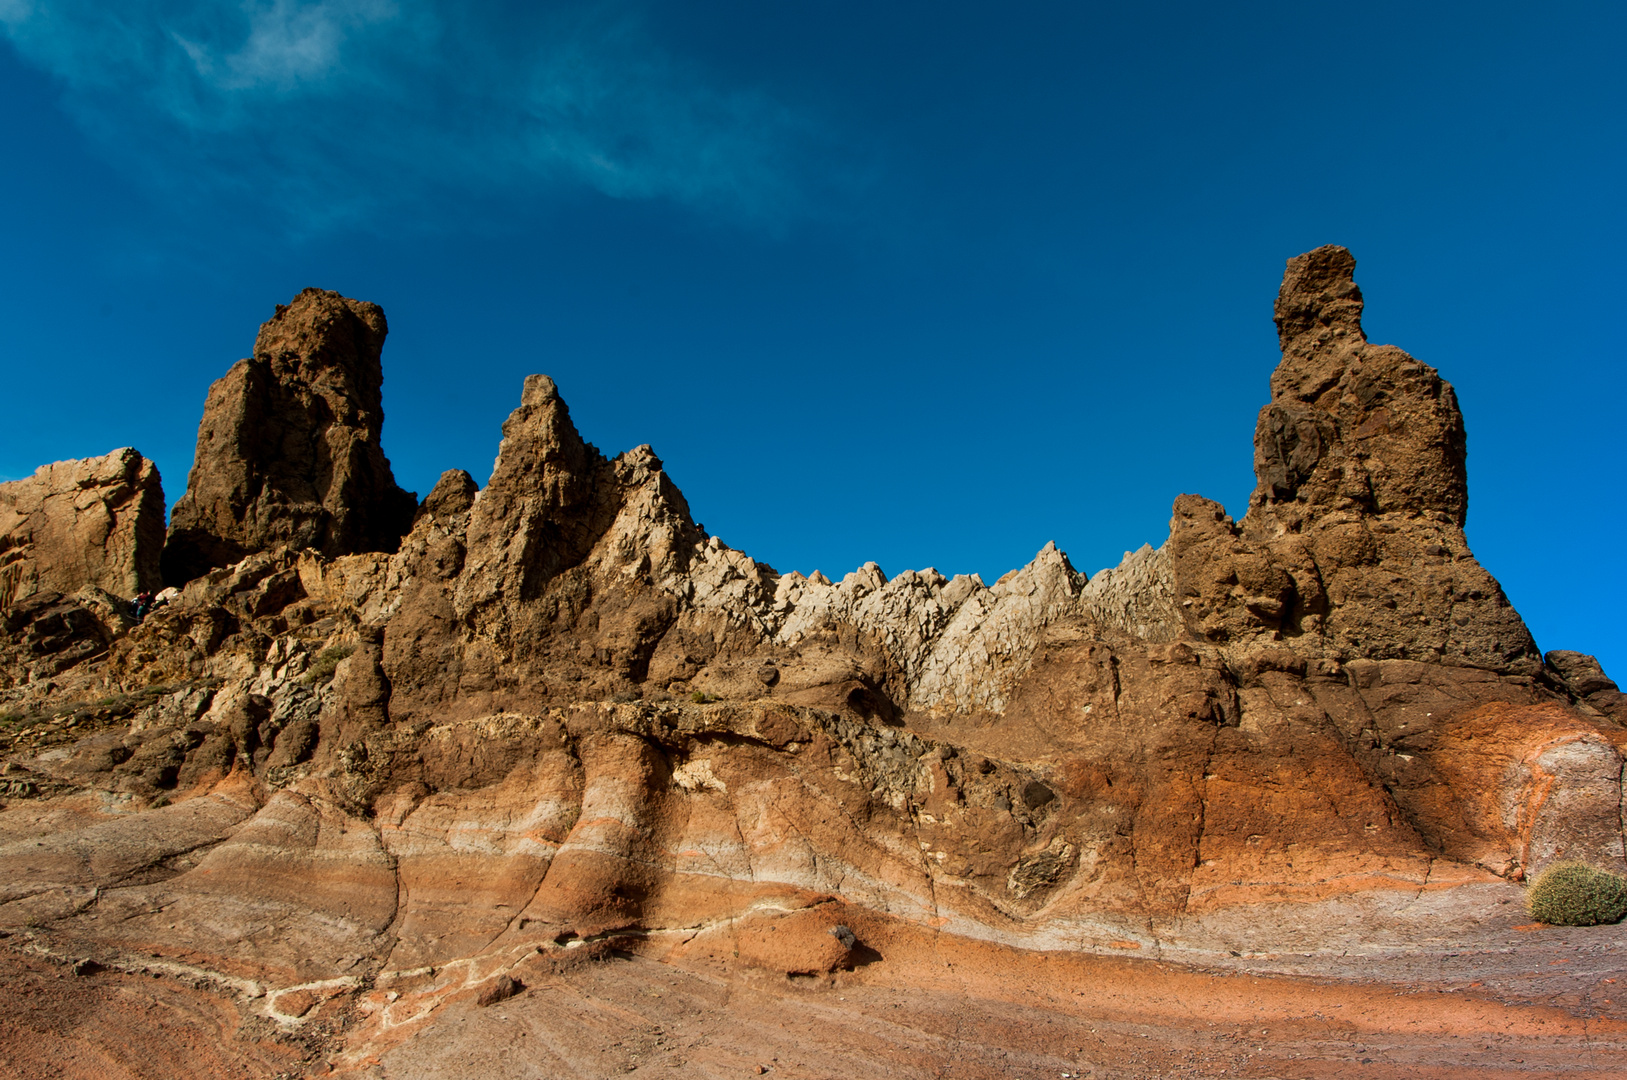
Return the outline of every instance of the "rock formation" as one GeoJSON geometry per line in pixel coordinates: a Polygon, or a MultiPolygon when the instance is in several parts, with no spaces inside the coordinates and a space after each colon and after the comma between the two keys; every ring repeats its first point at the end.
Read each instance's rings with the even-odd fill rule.
{"type": "Polygon", "coordinates": [[[0,484],[0,613],[41,592],[71,594],[88,585],[128,598],[159,585],[159,563],[164,543],[165,502],[157,466],[129,447],[98,457],[43,466],[27,479],[0,484]]]}
{"type": "Polygon", "coordinates": [[[157,467],[133,449],[124,448],[100,457],[45,465],[29,478],[0,485],[0,688],[49,677],[107,653],[112,642],[135,624],[127,601],[143,591],[157,589],[164,536],[165,503],[157,467]]]}
{"type": "Polygon", "coordinates": [[[260,327],[252,356],[237,363],[209,389],[187,489],[173,510],[164,558],[165,582],[178,586],[206,571],[281,544],[316,550],[330,557],[366,551],[394,551],[412,518],[417,499],[397,486],[379,443],[383,421],[381,352],[388,327],[378,305],[351,300],[329,291],[307,289],[260,327]]]}
{"type": "Polygon", "coordinates": [[[171,565],[211,566],[141,625],[116,628],[104,653],[2,691],[20,726],[6,729],[0,921],[109,958],[160,956],[245,995],[242,1009],[294,1031],[310,1016],[353,1016],[336,1061],[351,1066],[432,1029],[444,1009],[510,979],[515,989],[607,942],[674,964],[739,963],[786,976],[827,978],[934,935],[931,949],[1126,950],[1219,964],[1260,952],[1395,952],[1507,930],[1526,874],[1561,856],[1623,867],[1624,698],[1591,657],[1562,651],[1545,658],[1465,540],[1464,426],[1449,384],[1398,349],[1366,342],[1350,253],[1330,246],[1290,261],[1276,311],[1284,352],[1256,433],[1257,490],[1241,522],[1193,494],[1176,498],[1169,539],[1088,580],[1052,544],[997,582],[865,565],[837,581],[776,571],[704,533],[649,446],[607,458],[582,439],[551,379],[527,378],[486,487],[448,471],[407,524],[377,449],[376,421],[308,425],[347,466],[321,487],[289,444],[262,445],[264,402],[371,401],[347,374],[383,340],[377,308],[310,291],[262,331],[261,347],[214,388],[171,565]],[[341,514],[339,479],[376,499],[341,514]]]}
{"type": "Polygon", "coordinates": [[[1473,559],[1462,531],[1468,504],[1463,420],[1452,388],[1433,370],[1394,347],[1368,344],[1361,326],[1362,296],[1353,279],[1355,261],[1344,248],[1325,247],[1291,260],[1275,307],[1283,360],[1271,378],[1272,401],[1260,412],[1255,439],[1256,486],[1245,521],[1234,525],[1218,505],[1192,496],[1178,500],[1170,548],[1186,629],[1231,651],[1283,640],[1306,659],[1414,659],[1530,676],[1541,672],[1543,662],[1526,628],[1492,577],[1473,559]]]}

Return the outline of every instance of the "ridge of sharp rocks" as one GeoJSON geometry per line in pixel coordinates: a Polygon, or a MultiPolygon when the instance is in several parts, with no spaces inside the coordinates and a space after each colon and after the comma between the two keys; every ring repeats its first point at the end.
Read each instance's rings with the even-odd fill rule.
{"type": "Polygon", "coordinates": [[[1561,856],[1627,868],[1622,823],[1626,699],[1589,655],[1559,650],[1545,658],[1465,540],[1464,426],[1450,385],[1398,349],[1366,342],[1350,253],[1330,246],[1290,260],[1275,310],[1284,350],[1255,434],[1258,487],[1241,522],[1193,494],[1176,498],[1169,539],[1087,579],[1053,544],[998,581],[866,565],[839,579],[777,571],[705,533],[649,446],[608,458],[583,439],[551,379],[527,378],[485,487],[452,469],[413,511],[376,453],[378,309],[309,291],[264,328],[255,354],[212,388],[184,514],[171,527],[172,567],[203,567],[143,623],[115,625],[99,653],[42,667],[8,623],[0,704],[21,722],[0,727],[0,921],[76,950],[162,956],[263,989],[242,1007],[295,1029],[330,995],[355,1006],[339,1062],[357,1063],[434,1025],[444,1006],[600,938],[674,962],[715,960],[806,974],[854,964],[858,946],[832,938],[827,922],[864,937],[902,924],[1029,949],[1152,951],[1213,961],[1255,952],[1399,951],[1506,930],[1519,916],[1519,880],[1561,856]],[[288,443],[267,442],[269,401],[346,466],[323,488],[288,443]],[[357,492],[354,514],[324,499],[357,492]]]}
{"type": "Polygon", "coordinates": [[[381,350],[388,330],[382,308],[309,287],[260,327],[252,356],[240,361],[209,388],[187,488],[173,509],[164,556],[164,580],[177,587],[205,572],[280,545],[312,549],[330,557],[366,551],[393,551],[412,520],[417,497],[398,488],[379,443],[383,423],[381,350]]]}

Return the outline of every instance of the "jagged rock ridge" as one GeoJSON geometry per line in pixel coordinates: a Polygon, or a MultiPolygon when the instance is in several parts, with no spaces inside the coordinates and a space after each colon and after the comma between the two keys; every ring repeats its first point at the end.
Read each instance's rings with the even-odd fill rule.
{"type": "Polygon", "coordinates": [[[316,504],[258,503],[254,553],[190,579],[174,603],[115,635],[105,655],[50,674],[6,667],[8,708],[74,710],[75,728],[36,727],[9,738],[0,919],[106,949],[154,952],[267,987],[248,1009],[296,1027],[319,1000],[349,995],[361,1018],[347,1045],[352,1064],[432,1024],[445,1005],[568,945],[606,935],[663,958],[732,957],[785,972],[824,972],[853,961],[819,926],[897,923],[1039,949],[1139,948],[1214,958],[1252,949],[1401,949],[1447,925],[1493,923],[1525,873],[1563,855],[1623,865],[1623,697],[1590,657],[1558,651],[1546,660],[1464,539],[1463,424],[1450,385],[1400,350],[1365,342],[1349,252],[1327,247],[1290,261],[1276,310],[1284,351],[1255,441],[1259,487],[1242,522],[1197,495],[1176,499],[1169,541],[1087,581],[1053,545],[998,582],[865,566],[838,581],[777,572],[703,533],[650,447],[607,458],[583,440],[551,380],[528,378],[483,491],[463,472],[443,474],[397,547],[324,551],[303,538],[316,504]]]}

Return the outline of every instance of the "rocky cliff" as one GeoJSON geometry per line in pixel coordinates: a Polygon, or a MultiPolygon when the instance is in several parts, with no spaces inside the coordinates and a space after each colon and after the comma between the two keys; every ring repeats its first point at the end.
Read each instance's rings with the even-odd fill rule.
{"type": "Polygon", "coordinates": [[[260,328],[252,356],[237,363],[209,389],[187,489],[173,510],[164,555],[164,578],[177,586],[206,571],[281,544],[312,549],[330,557],[359,551],[394,550],[414,514],[416,497],[399,489],[379,444],[383,420],[381,351],[388,328],[381,308],[322,290],[308,288],[260,328]]]}
{"type": "Polygon", "coordinates": [[[262,330],[260,346],[211,390],[190,488],[172,523],[165,566],[187,579],[176,600],[77,665],[44,673],[8,668],[0,920],[70,950],[161,957],[286,1030],[350,1009],[339,1062],[358,1063],[433,1026],[442,1009],[601,939],[676,963],[713,959],[805,976],[871,962],[863,934],[927,933],[1027,949],[1223,958],[1268,949],[1377,953],[1507,920],[1525,874],[1562,855],[1623,867],[1623,697],[1589,656],[1542,654],[1465,539],[1464,425],[1450,384],[1399,349],[1366,342],[1350,253],[1329,246],[1291,260],[1275,307],[1283,353],[1255,434],[1257,489],[1241,522],[1197,495],[1176,498],[1169,539],[1088,580],[1052,544],[997,582],[865,565],[837,581],[776,571],[704,533],[649,446],[607,458],[582,439],[551,379],[527,378],[486,486],[449,471],[413,515],[377,451],[377,349],[385,325],[376,308],[310,290],[262,330]]]}
{"type": "Polygon", "coordinates": [[[45,591],[68,595],[88,585],[125,597],[158,587],[160,558],[163,551],[165,503],[157,466],[134,450],[126,447],[101,457],[44,465],[29,478],[0,484],[0,612],[45,591]]]}
{"type": "Polygon", "coordinates": [[[0,688],[18,681],[45,681],[59,672],[105,656],[113,642],[134,624],[127,598],[158,587],[164,536],[164,498],[157,468],[133,449],[124,448],[100,457],[45,465],[26,479],[0,484],[0,688]]]}

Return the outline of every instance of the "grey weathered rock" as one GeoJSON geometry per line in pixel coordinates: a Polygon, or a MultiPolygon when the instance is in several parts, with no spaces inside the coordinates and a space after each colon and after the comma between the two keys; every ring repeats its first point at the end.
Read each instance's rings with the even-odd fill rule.
{"type": "Polygon", "coordinates": [[[1183,629],[1175,594],[1175,584],[1167,547],[1153,548],[1148,544],[1134,552],[1126,552],[1119,566],[1102,571],[1088,581],[1083,590],[1083,602],[1102,628],[1134,640],[1162,643],[1173,640],[1183,629]]]}

